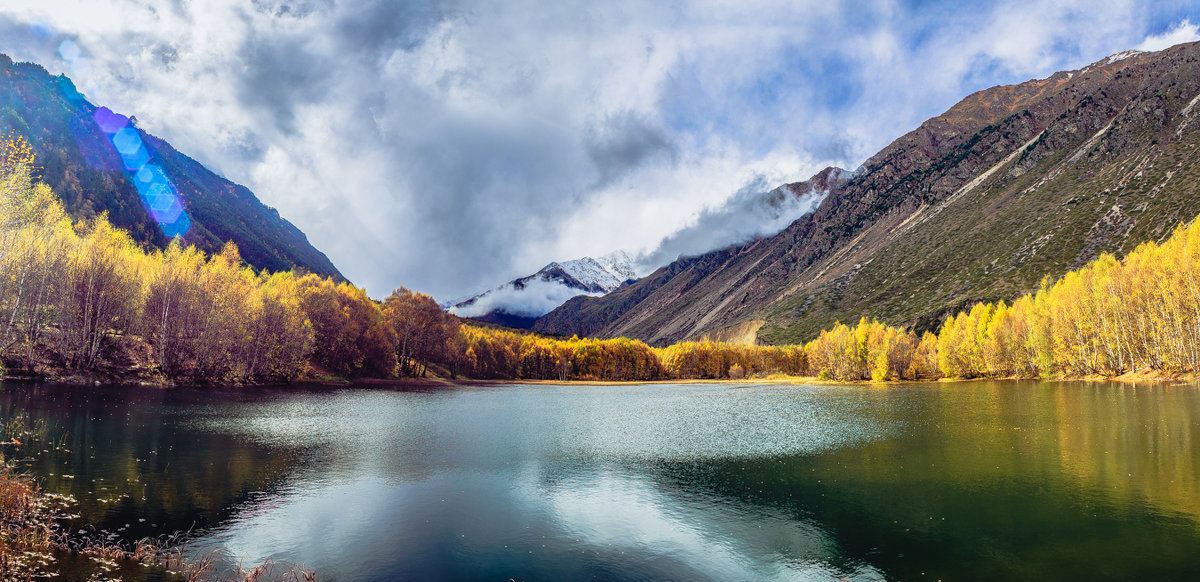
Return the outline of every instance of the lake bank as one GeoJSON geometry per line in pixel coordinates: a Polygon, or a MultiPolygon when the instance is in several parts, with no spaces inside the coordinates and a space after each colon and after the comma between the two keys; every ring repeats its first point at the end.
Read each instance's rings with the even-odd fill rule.
{"type": "Polygon", "coordinates": [[[890,386],[920,384],[932,382],[1009,382],[1032,381],[1065,382],[1101,382],[1175,384],[1200,384],[1200,372],[1167,372],[1146,369],[1114,376],[1097,375],[1048,377],[948,378],[927,378],[912,380],[836,380],[810,376],[769,375],[765,377],[706,379],[698,378],[617,381],[611,380],[482,379],[433,377],[421,378],[337,378],[315,376],[303,378],[284,384],[276,382],[204,383],[193,384],[163,381],[150,381],[138,376],[121,378],[66,374],[62,375],[33,376],[0,372],[0,381],[33,382],[60,384],[104,386],[141,386],[161,388],[242,388],[288,386],[336,387],[359,386],[402,389],[430,389],[460,386],[474,386],[508,384],[517,385],[565,386],[572,385],[595,386],[648,385],[694,385],[717,384],[750,385],[763,384],[834,386],[890,386]]]}

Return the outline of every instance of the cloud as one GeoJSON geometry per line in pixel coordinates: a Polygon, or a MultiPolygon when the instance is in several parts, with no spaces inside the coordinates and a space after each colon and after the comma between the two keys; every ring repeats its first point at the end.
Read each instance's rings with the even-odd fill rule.
{"type": "Polygon", "coordinates": [[[669,235],[654,250],[640,256],[638,261],[642,276],[682,256],[690,256],[777,233],[802,216],[811,212],[825,199],[827,192],[813,191],[797,193],[785,187],[771,188],[771,184],[761,175],[716,207],[703,209],[693,222],[669,235]]]}
{"type": "Polygon", "coordinates": [[[1152,39],[1190,32],[1189,6],[1161,7],[1150,15],[1132,0],[963,3],[880,0],[728,3],[716,0],[689,3],[477,1],[208,0],[202,3],[99,0],[82,5],[62,0],[11,0],[0,11],[0,51],[69,75],[90,100],[138,117],[139,125],[252,191],[307,233],[347,276],[377,297],[402,284],[446,299],[533,272],[550,261],[623,249],[650,254],[664,242],[693,252],[707,243],[680,230],[718,228],[717,242],[779,225],[727,224],[759,176],[758,193],[808,177],[827,164],[852,168],[900,135],[975,90],[1077,67],[1152,39]],[[73,67],[58,52],[66,39],[80,50],[73,67]]]}
{"type": "Polygon", "coordinates": [[[464,317],[476,317],[485,315],[497,309],[502,310],[510,314],[528,317],[538,317],[545,314],[574,297],[581,295],[595,296],[600,294],[583,292],[578,289],[569,287],[557,281],[549,281],[538,278],[527,281],[522,289],[518,290],[510,282],[484,293],[468,306],[450,308],[451,313],[464,317]]]}
{"type": "Polygon", "coordinates": [[[589,129],[585,137],[584,147],[599,175],[599,185],[609,184],[623,174],[644,164],[656,157],[665,157],[668,162],[677,155],[677,149],[665,132],[647,120],[630,111],[623,111],[614,114],[589,129]]]}
{"type": "Polygon", "coordinates": [[[1180,44],[1200,40],[1200,25],[1193,24],[1185,18],[1170,29],[1160,34],[1149,36],[1135,49],[1145,51],[1156,51],[1180,44]]]}

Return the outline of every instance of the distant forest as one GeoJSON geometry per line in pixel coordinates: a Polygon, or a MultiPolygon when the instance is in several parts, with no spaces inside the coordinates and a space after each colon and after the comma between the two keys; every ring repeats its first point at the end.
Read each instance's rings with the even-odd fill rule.
{"type": "Polygon", "coordinates": [[[169,383],[269,383],[333,377],[354,378],[441,377],[445,378],[631,381],[804,376],[843,381],[952,378],[1115,375],[1135,371],[1191,372],[1200,360],[1200,225],[1180,226],[1165,244],[1144,243],[1122,261],[1107,254],[1011,303],[981,304],[947,319],[938,334],[921,335],[864,318],[852,327],[838,323],[805,345],[753,346],[691,341],[656,349],[636,340],[561,339],[472,324],[445,313],[430,296],[400,288],[380,303],[350,284],[312,274],[257,272],[244,263],[233,243],[211,257],[177,239],[164,250],[145,250],[104,218],[72,222],[55,193],[39,182],[31,147],[17,135],[0,142],[0,356],[9,374],[51,378],[74,377],[169,383]]]}

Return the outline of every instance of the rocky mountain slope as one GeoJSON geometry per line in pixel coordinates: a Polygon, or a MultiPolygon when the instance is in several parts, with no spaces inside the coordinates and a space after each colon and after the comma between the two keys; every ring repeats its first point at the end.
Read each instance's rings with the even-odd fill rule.
{"type": "Polygon", "coordinates": [[[622,250],[598,258],[586,257],[576,260],[549,263],[535,274],[520,278],[462,301],[454,302],[449,309],[453,314],[511,327],[530,328],[538,318],[572,297],[580,295],[597,296],[605,294],[636,278],[633,259],[622,250]]]}
{"type": "MultiPolygon", "coordinates": [[[[141,196],[128,162],[143,155],[139,162],[157,166],[176,193],[189,222],[183,240],[208,252],[217,252],[226,241],[234,240],[248,264],[274,271],[300,268],[323,275],[341,277],[327,257],[312,246],[301,231],[257,199],[251,191],[216,174],[163,141],[136,128],[136,121],[113,115],[84,99],[65,76],[53,76],[35,63],[14,63],[9,57],[0,54],[0,135],[11,131],[25,137],[34,147],[43,180],[61,196],[67,209],[76,219],[107,212],[113,224],[129,231],[140,243],[163,248],[169,240],[154,215],[163,215],[141,196]],[[113,128],[102,128],[97,120],[118,119],[129,128],[115,138],[113,128]],[[125,145],[132,145],[130,152],[118,152],[116,145],[125,145]]],[[[180,214],[177,205],[172,216],[180,214]]]]}
{"type": "Polygon", "coordinates": [[[639,281],[600,298],[575,298],[539,320],[534,328],[547,333],[636,337],[658,344],[701,337],[774,343],[806,341],[836,320],[853,321],[864,315],[922,330],[936,327],[945,314],[975,302],[1009,299],[1036,288],[1043,276],[1056,276],[1107,251],[1121,256],[1143,241],[1164,239],[1176,225],[1200,215],[1200,123],[1200,44],[1185,44],[1155,53],[1123,52],[1076,71],[1057,73],[1047,78],[977,92],[899,139],[868,160],[850,179],[833,185],[820,207],[774,236],[675,262],[639,281]]]}

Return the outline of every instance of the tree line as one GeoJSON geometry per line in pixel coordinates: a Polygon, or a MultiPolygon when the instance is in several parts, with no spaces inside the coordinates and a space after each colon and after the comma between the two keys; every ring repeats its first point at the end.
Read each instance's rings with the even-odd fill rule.
{"type": "Polygon", "coordinates": [[[1107,253],[1054,282],[1044,279],[1039,289],[1010,303],[981,303],[947,320],[938,337],[940,370],[950,377],[1013,376],[1111,376],[1135,371],[1192,372],[1200,360],[1200,220],[1177,228],[1164,243],[1143,243],[1121,260],[1107,253]]]}
{"type": "Polygon", "coordinates": [[[32,149],[22,137],[10,135],[0,142],[0,356],[9,368],[35,374],[46,371],[158,378],[178,382],[280,382],[321,375],[362,376],[421,375],[430,361],[442,360],[458,322],[441,310],[431,297],[400,288],[382,303],[371,300],[364,291],[349,284],[311,274],[257,272],[244,263],[232,242],[212,257],[175,239],[166,249],[150,250],[139,247],[126,232],[112,226],[104,215],[76,222],[68,217],[58,197],[44,184],[37,182],[32,149]]]}
{"type": "MultiPolygon", "coordinates": [[[[661,366],[642,366],[642,370],[661,370],[661,379],[765,377],[771,375],[808,376],[841,381],[998,377],[1067,377],[1114,376],[1132,372],[1190,373],[1200,367],[1200,220],[1178,227],[1164,243],[1143,243],[1121,260],[1107,253],[1055,281],[1045,278],[1037,290],[1009,302],[981,303],[948,317],[938,332],[918,334],[864,317],[853,327],[839,322],[802,346],[748,346],[708,342],[682,342],[663,348],[636,347],[637,353],[652,353],[661,366]]],[[[554,346],[560,362],[572,362],[570,346],[583,346],[592,339],[556,343],[497,331],[474,330],[465,344],[477,353],[492,353],[479,345],[503,344],[512,357],[485,359],[485,377],[522,378],[553,378],[541,368],[521,365],[528,346],[542,341],[554,346]]],[[[599,379],[628,379],[603,367],[577,367],[569,379],[593,377],[599,379]]],[[[614,350],[608,358],[628,358],[624,351],[614,350]]]]}
{"type": "Polygon", "coordinates": [[[430,296],[401,288],[379,302],[351,284],[311,274],[257,272],[244,263],[232,242],[212,257],[175,239],[166,249],[144,249],[101,216],[72,222],[55,193],[37,181],[32,150],[21,137],[10,136],[0,142],[0,358],[10,368],[35,373],[40,369],[96,373],[115,368],[176,382],[283,382],[316,377],[419,377],[429,375],[486,379],[592,380],[731,379],[773,376],[810,376],[841,381],[951,378],[1115,375],[1138,370],[1189,372],[1200,362],[1200,222],[1178,227],[1164,244],[1144,243],[1121,261],[1108,254],[1010,303],[981,303],[947,318],[938,333],[917,333],[864,318],[852,326],[838,322],[805,345],[755,346],[686,341],[659,349],[631,339],[553,338],[466,323],[446,313],[430,296]]]}

